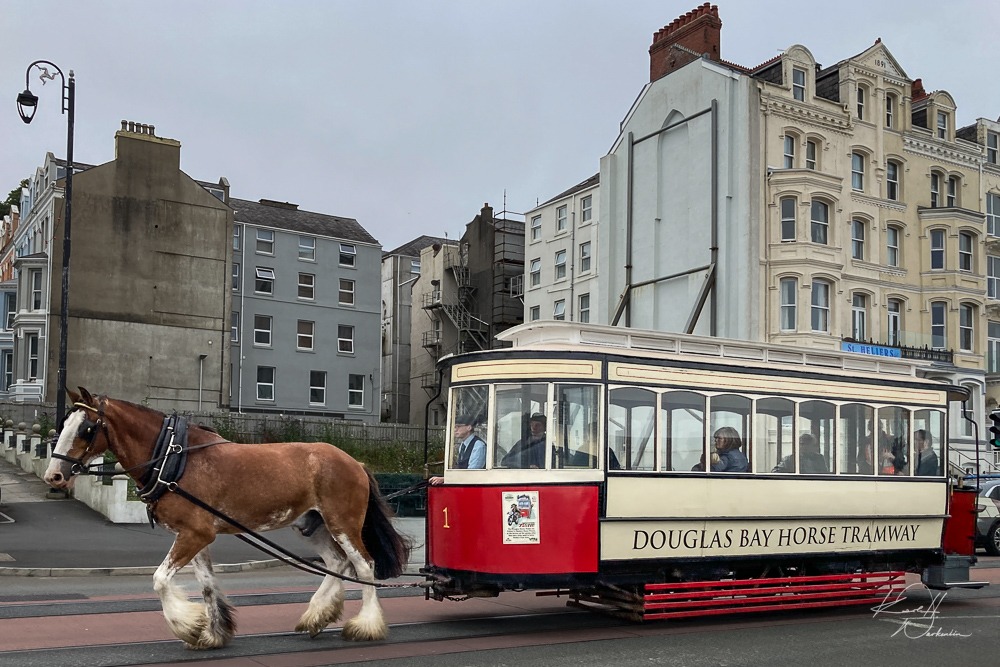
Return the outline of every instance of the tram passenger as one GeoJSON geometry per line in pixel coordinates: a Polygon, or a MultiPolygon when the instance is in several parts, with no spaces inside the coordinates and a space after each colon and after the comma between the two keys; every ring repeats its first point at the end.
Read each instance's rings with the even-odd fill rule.
{"type": "Polygon", "coordinates": [[[713,438],[716,451],[712,458],[711,470],[715,472],[747,472],[749,468],[749,463],[745,454],[741,451],[742,443],[741,437],[735,428],[726,426],[719,429],[714,433],[713,438]],[[716,453],[719,460],[715,461],[716,453]]]}
{"type": "Polygon", "coordinates": [[[906,453],[906,443],[903,437],[892,438],[882,430],[879,437],[880,447],[880,467],[879,472],[883,475],[900,475],[904,473],[907,464],[906,453]]]}
{"type": "Polygon", "coordinates": [[[507,454],[501,460],[501,466],[509,468],[545,468],[546,418],[544,414],[534,413],[529,419],[529,436],[517,441],[507,454]]]}
{"type": "MultiPolygon", "coordinates": [[[[799,442],[800,464],[800,472],[807,474],[824,474],[829,472],[826,461],[822,454],[816,437],[810,433],[802,433],[799,442]]],[[[795,471],[794,456],[790,455],[783,459],[771,472],[791,473],[795,471]]]]}
{"type": "MultiPolygon", "coordinates": [[[[473,431],[479,420],[475,415],[465,414],[457,417],[454,426],[454,443],[459,443],[456,447],[457,453],[453,469],[484,469],[486,465],[486,443],[473,431]]],[[[443,483],[443,477],[435,476],[429,479],[430,485],[439,485],[443,483]]]]}
{"type": "Polygon", "coordinates": [[[914,432],[914,444],[916,455],[918,459],[916,469],[916,476],[937,476],[939,473],[939,461],[937,456],[932,447],[932,437],[930,433],[922,428],[914,432]]]}

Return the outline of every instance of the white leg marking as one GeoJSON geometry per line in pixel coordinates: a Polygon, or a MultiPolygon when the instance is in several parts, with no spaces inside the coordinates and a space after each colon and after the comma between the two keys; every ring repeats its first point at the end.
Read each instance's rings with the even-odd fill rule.
{"type": "MultiPolygon", "coordinates": [[[[341,579],[326,574],[321,584],[310,600],[309,606],[296,625],[295,632],[307,632],[314,638],[328,625],[339,620],[343,612],[344,600],[344,589],[341,579]]],[[[346,569],[347,563],[325,526],[320,526],[311,536],[305,539],[316,548],[327,569],[336,572],[343,573],[346,569]]]]}
{"type": "Polygon", "coordinates": [[[160,598],[164,616],[169,628],[173,634],[193,648],[199,648],[199,641],[207,622],[207,618],[204,605],[190,602],[184,592],[171,581],[180,568],[175,567],[169,554],[153,574],[154,589],[160,598]]]}
{"type": "MultiPolygon", "coordinates": [[[[376,593],[376,589],[371,585],[362,586],[362,606],[358,615],[350,619],[344,624],[342,635],[344,639],[361,641],[368,640],[381,640],[387,636],[388,630],[376,593]]],[[[335,538],[353,567],[356,577],[363,581],[373,581],[374,575],[372,564],[365,560],[345,534],[338,534],[335,538]]]]}

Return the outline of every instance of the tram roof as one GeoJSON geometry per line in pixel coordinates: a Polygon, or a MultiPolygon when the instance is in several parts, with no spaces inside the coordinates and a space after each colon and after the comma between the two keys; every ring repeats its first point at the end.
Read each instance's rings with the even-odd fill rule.
{"type": "MultiPolygon", "coordinates": [[[[932,366],[931,362],[827,350],[642,329],[567,322],[548,321],[528,323],[507,329],[496,336],[499,340],[511,343],[513,349],[571,351],[605,354],[609,353],[660,359],[683,357],[689,360],[698,358],[730,364],[787,368],[791,370],[825,369],[835,373],[883,374],[899,377],[923,377],[932,366]]],[[[954,385],[943,383],[956,400],[964,390],[954,385]]]]}

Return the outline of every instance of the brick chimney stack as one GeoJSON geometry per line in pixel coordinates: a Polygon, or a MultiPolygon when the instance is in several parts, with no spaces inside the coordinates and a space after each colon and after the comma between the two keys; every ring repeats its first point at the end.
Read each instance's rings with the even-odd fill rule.
{"type": "Polygon", "coordinates": [[[650,82],[654,81],[704,55],[715,61],[721,61],[720,44],[722,22],[719,18],[717,6],[707,2],[679,17],[653,35],[653,42],[649,49],[650,59],[650,82]]]}

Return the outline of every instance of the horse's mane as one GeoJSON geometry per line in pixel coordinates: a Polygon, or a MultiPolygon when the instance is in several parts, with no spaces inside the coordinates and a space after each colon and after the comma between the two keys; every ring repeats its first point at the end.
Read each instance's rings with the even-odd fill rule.
{"type": "MultiPolygon", "coordinates": [[[[150,415],[159,417],[161,420],[166,417],[166,413],[149,407],[144,405],[135,403],[124,399],[116,399],[106,396],[100,396],[99,399],[112,400],[118,403],[124,404],[139,411],[150,415]]],[[[213,427],[200,423],[189,422],[188,428],[196,428],[218,435],[218,431],[213,427]]]]}

